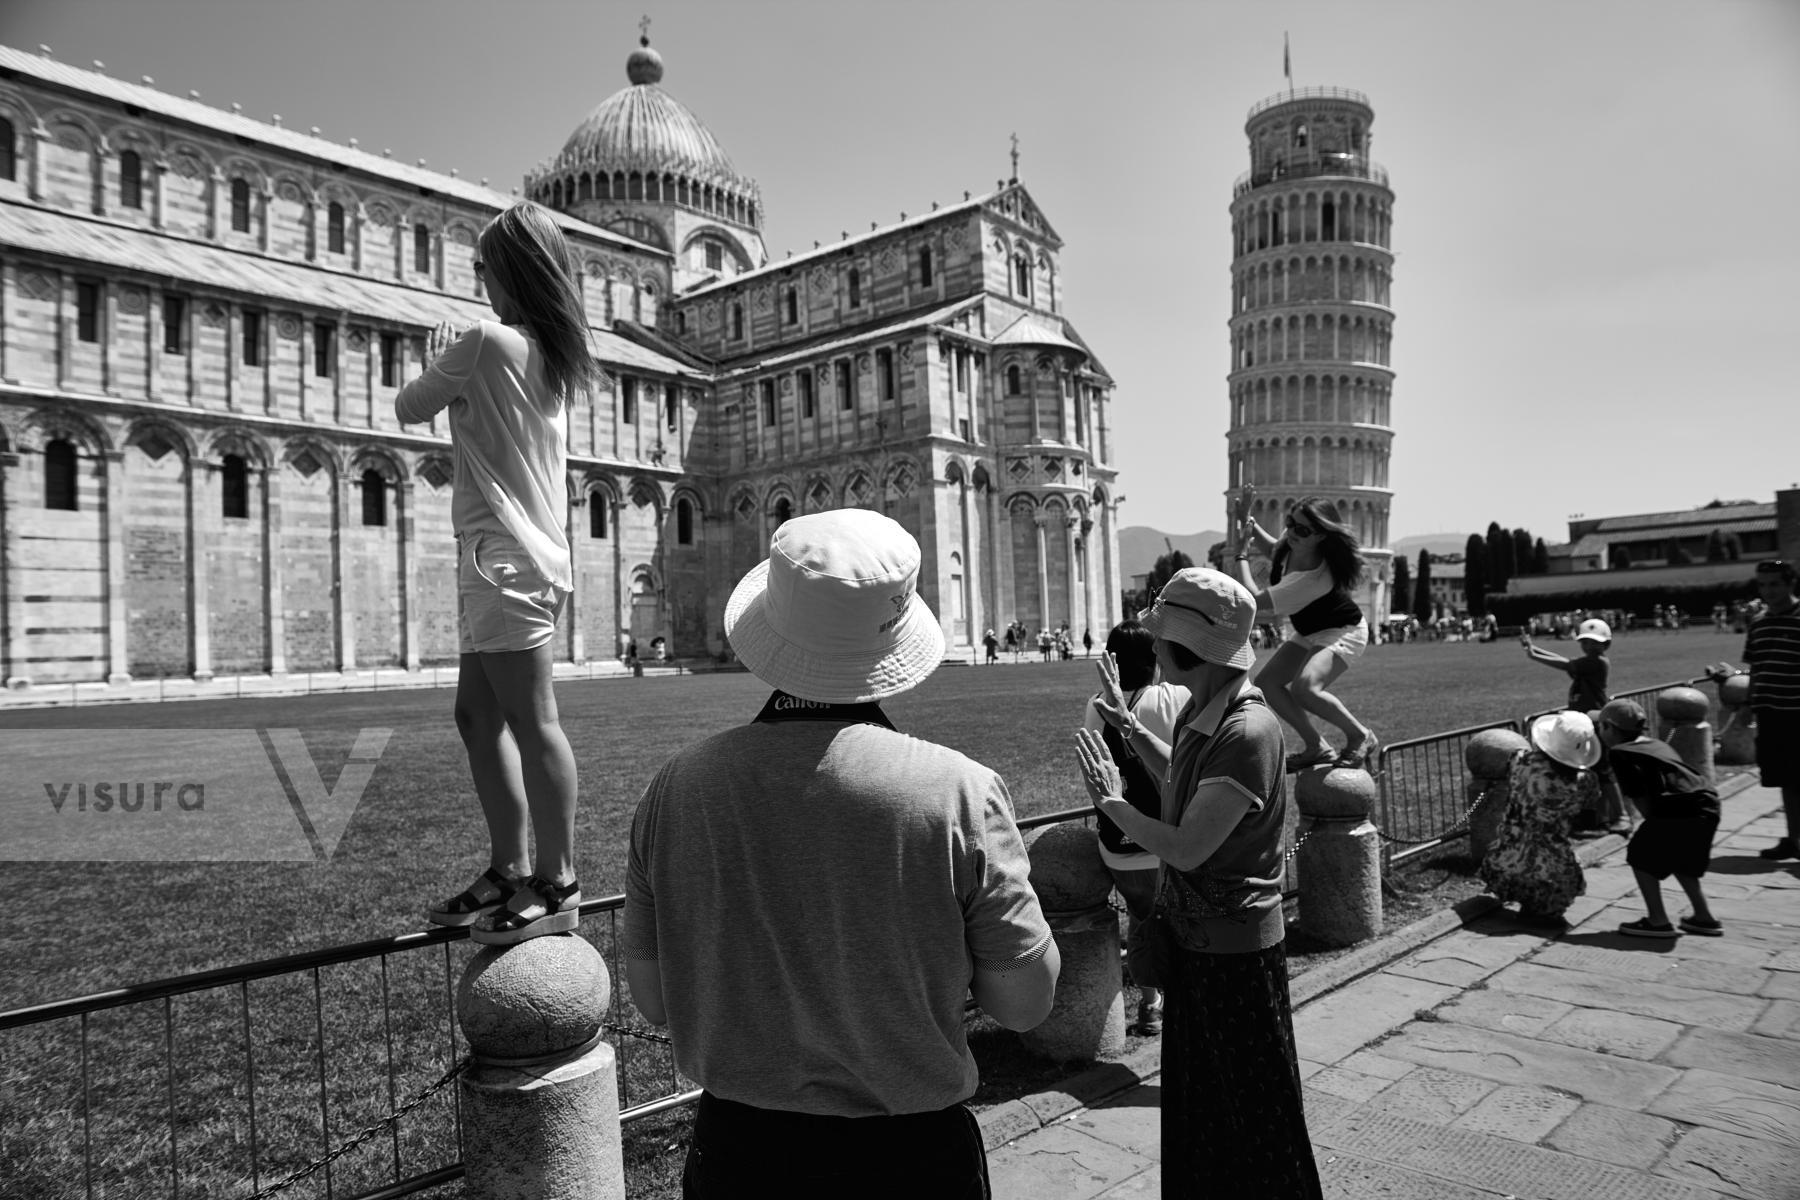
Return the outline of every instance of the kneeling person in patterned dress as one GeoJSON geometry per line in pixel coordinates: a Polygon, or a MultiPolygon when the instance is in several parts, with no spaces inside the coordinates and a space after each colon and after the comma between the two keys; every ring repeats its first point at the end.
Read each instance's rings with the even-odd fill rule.
{"type": "Polygon", "coordinates": [[[1721,819],[1718,793],[1665,742],[1644,735],[1648,717],[1642,707],[1631,700],[1612,700],[1599,711],[1598,732],[1622,791],[1640,811],[1643,821],[1629,843],[1627,857],[1645,901],[1648,917],[1620,925],[1620,932],[1634,937],[1673,938],[1684,932],[1705,936],[1721,936],[1723,926],[1711,913],[1698,881],[1709,865],[1712,841],[1721,819]],[[1669,920],[1661,892],[1661,882],[1673,874],[1694,908],[1692,914],[1681,919],[1679,931],[1669,920]]]}

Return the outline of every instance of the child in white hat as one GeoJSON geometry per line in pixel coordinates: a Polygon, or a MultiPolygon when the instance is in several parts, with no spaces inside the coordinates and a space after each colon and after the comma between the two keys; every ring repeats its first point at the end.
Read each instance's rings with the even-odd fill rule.
{"type": "Polygon", "coordinates": [[[1521,633],[1521,642],[1530,660],[1564,672],[1570,677],[1567,708],[1586,713],[1595,712],[1607,703],[1610,663],[1607,656],[1612,640],[1611,629],[1604,620],[1593,618],[1582,622],[1578,628],[1577,640],[1582,653],[1580,658],[1573,659],[1536,647],[1527,633],[1521,633]]]}

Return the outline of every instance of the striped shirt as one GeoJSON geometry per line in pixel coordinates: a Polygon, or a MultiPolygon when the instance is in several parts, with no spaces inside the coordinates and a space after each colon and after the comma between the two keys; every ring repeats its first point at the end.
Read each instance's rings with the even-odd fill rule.
{"type": "Polygon", "coordinates": [[[1751,684],[1749,704],[1754,709],[1800,714],[1800,605],[1794,605],[1784,613],[1767,612],[1752,624],[1746,638],[1742,659],[1750,668],[1751,684]]]}

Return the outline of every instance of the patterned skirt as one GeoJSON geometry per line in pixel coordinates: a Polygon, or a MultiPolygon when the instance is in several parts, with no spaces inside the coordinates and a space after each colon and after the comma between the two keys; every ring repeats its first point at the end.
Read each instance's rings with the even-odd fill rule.
{"type": "Polygon", "coordinates": [[[1168,1197],[1268,1198],[1272,1200],[1316,1200],[1322,1193],[1305,1118],[1292,1021],[1284,946],[1279,945],[1251,954],[1176,953],[1166,994],[1161,1113],[1163,1196],[1168,1197]]]}

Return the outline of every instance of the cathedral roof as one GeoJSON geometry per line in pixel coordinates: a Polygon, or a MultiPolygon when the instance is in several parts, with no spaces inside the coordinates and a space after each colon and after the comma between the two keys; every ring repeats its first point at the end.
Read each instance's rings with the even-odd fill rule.
{"type": "MultiPolygon", "coordinates": [[[[351,147],[337,145],[316,134],[302,132],[212,107],[192,98],[174,96],[151,86],[132,83],[0,44],[0,70],[14,71],[43,83],[100,98],[317,161],[361,172],[410,189],[421,189],[491,209],[496,213],[517,202],[518,197],[454,176],[351,147]]],[[[618,246],[668,257],[667,252],[554,211],[551,218],[566,230],[618,246]]]]}
{"type": "MultiPolygon", "coordinates": [[[[425,329],[445,320],[459,326],[493,315],[487,301],[419,289],[227,249],[75,215],[0,202],[0,245],[179,281],[198,288],[250,294],[273,307],[284,301],[314,311],[342,311],[354,317],[383,319],[425,329]]],[[[705,377],[705,373],[603,329],[593,329],[596,356],[610,364],[673,376],[705,377]]]]}
{"type": "Polygon", "coordinates": [[[608,97],[587,115],[566,141],[560,155],[531,174],[588,167],[611,172],[634,172],[679,175],[760,197],[756,182],[739,173],[714,135],[693,112],[659,86],[663,73],[662,57],[645,40],[627,61],[630,85],[608,97]]]}
{"type": "Polygon", "coordinates": [[[1064,322],[1059,319],[1028,312],[1023,314],[992,339],[995,346],[1018,345],[1051,346],[1075,351],[1085,357],[1089,354],[1086,347],[1070,340],[1064,333],[1064,322]]]}

